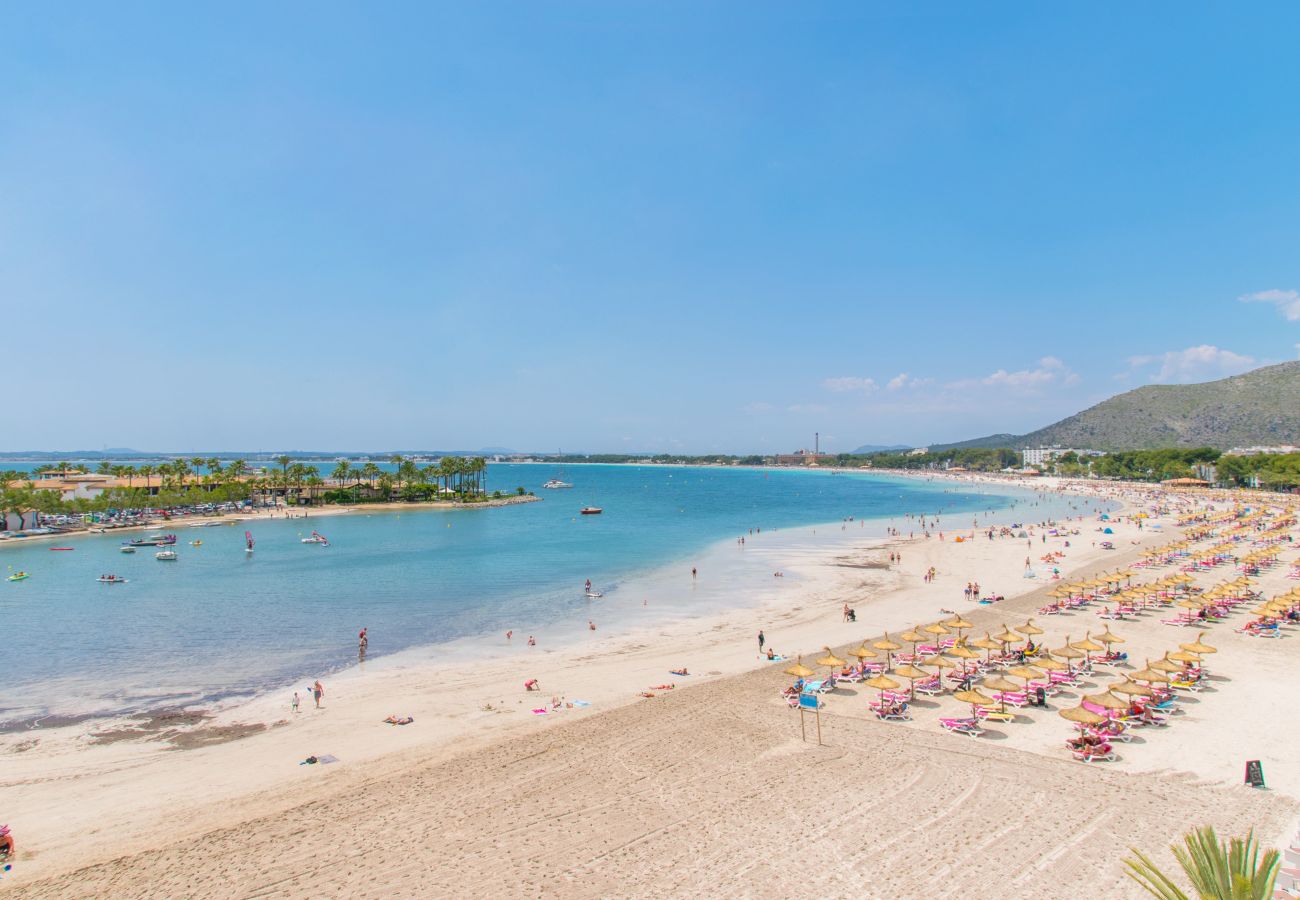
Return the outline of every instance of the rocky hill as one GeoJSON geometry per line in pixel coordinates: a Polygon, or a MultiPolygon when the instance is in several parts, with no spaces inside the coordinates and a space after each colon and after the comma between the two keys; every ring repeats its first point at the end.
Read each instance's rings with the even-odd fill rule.
{"type": "Polygon", "coordinates": [[[1000,434],[954,444],[935,446],[934,450],[970,447],[1013,447],[1052,445],[1112,451],[1172,447],[1212,447],[1224,450],[1234,446],[1300,444],[1300,360],[1271,366],[1213,382],[1181,385],[1148,385],[1114,397],[1049,426],[1024,435],[1000,434]]]}

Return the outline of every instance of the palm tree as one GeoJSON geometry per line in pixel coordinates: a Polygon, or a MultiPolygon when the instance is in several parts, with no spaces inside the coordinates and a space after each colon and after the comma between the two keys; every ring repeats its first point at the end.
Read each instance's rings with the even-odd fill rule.
{"type": "Polygon", "coordinates": [[[292,460],[291,456],[285,455],[279,455],[275,460],[277,464],[281,465],[282,469],[282,474],[287,482],[288,472],[288,467],[292,460]]]}
{"type": "Polygon", "coordinates": [[[221,459],[214,457],[210,457],[204,463],[213,477],[222,475],[222,468],[221,459]]]}
{"type": "Polygon", "coordinates": [[[340,460],[331,473],[331,478],[338,482],[341,486],[345,486],[352,473],[352,468],[350,464],[347,460],[340,460]]]}
{"type": "MultiPolygon", "coordinates": [[[[1173,845],[1171,849],[1199,900],[1269,900],[1272,896],[1280,865],[1280,855],[1274,848],[1261,855],[1252,829],[1245,839],[1234,838],[1226,845],[1221,842],[1212,827],[1205,826],[1184,835],[1184,847],[1173,845]]],[[[1189,895],[1184,892],[1146,856],[1135,848],[1131,849],[1137,859],[1125,859],[1126,873],[1153,896],[1165,900],[1190,900],[1189,895]]]]}
{"type": "Polygon", "coordinates": [[[365,477],[370,483],[372,490],[375,486],[375,480],[380,474],[380,469],[374,462],[366,462],[362,468],[363,473],[365,477]]]}
{"type": "Polygon", "coordinates": [[[97,469],[97,474],[107,475],[111,475],[113,470],[112,462],[105,460],[101,461],[97,469]]]}
{"type": "Polygon", "coordinates": [[[229,463],[225,470],[228,477],[233,480],[237,480],[247,474],[248,469],[245,460],[241,459],[235,459],[229,463]]]}
{"type": "Polygon", "coordinates": [[[404,457],[401,454],[395,453],[389,458],[388,462],[394,466],[398,475],[399,480],[402,470],[402,466],[406,461],[404,457]]]}

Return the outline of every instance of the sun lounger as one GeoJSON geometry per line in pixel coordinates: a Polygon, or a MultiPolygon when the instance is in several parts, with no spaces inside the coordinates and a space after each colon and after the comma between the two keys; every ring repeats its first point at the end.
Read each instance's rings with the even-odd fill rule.
{"type": "Polygon", "coordinates": [[[937,696],[943,694],[944,690],[938,678],[935,678],[927,681],[918,681],[913,685],[916,692],[932,696],[937,696]]]}
{"type": "Polygon", "coordinates": [[[1006,712],[995,707],[975,706],[973,709],[976,717],[982,720],[1009,723],[1014,721],[1015,717],[1013,714],[1006,712]]]}
{"type": "Polygon", "coordinates": [[[1103,761],[1112,761],[1116,759],[1116,755],[1110,745],[1102,745],[1102,747],[1089,748],[1085,749],[1072,749],[1072,754],[1076,760],[1089,763],[1103,761]]]}
{"type": "Polygon", "coordinates": [[[1028,695],[1023,692],[995,692],[992,696],[1005,704],[1013,706],[1018,708],[1022,708],[1029,705],[1028,695]]]}
{"type": "Polygon", "coordinates": [[[885,721],[909,721],[911,718],[905,705],[898,707],[885,707],[873,710],[878,719],[885,721]]]}
{"type": "Polygon", "coordinates": [[[984,735],[984,730],[980,728],[977,720],[973,718],[940,718],[940,724],[947,732],[977,737],[984,735]]]}

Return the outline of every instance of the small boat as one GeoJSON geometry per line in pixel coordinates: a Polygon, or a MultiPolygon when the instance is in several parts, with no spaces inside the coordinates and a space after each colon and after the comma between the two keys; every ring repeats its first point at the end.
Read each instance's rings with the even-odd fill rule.
{"type": "Polygon", "coordinates": [[[309,537],[301,538],[301,543],[308,544],[319,544],[328,547],[329,543],[327,539],[314,530],[309,537]]]}
{"type": "Polygon", "coordinates": [[[128,579],[113,575],[109,575],[105,576],[101,576],[96,580],[101,583],[107,583],[111,584],[122,583],[128,583],[128,579]]]}
{"type": "Polygon", "coordinates": [[[203,543],[202,540],[196,540],[189,542],[190,546],[197,547],[202,546],[203,543]]]}
{"type": "Polygon", "coordinates": [[[133,554],[136,552],[136,548],[128,545],[124,545],[119,548],[120,553],[133,554]]]}
{"type": "Polygon", "coordinates": [[[23,570],[7,577],[7,581],[14,582],[25,580],[31,576],[23,570]]]}
{"type": "Polygon", "coordinates": [[[159,546],[167,546],[174,545],[177,539],[175,534],[154,534],[144,538],[133,539],[125,543],[126,546],[136,547],[159,546]]]}
{"type": "Polygon", "coordinates": [[[573,483],[567,483],[558,479],[552,479],[541,485],[545,489],[568,489],[573,487],[573,483]]]}
{"type": "Polygon", "coordinates": [[[588,599],[599,599],[603,597],[603,592],[597,590],[589,589],[584,592],[584,596],[588,599]]]}
{"type": "Polygon", "coordinates": [[[51,547],[50,550],[53,551],[72,551],[76,548],[68,547],[51,547]]]}
{"type": "Polygon", "coordinates": [[[155,558],[160,561],[176,561],[178,557],[177,553],[172,550],[162,550],[155,553],[155,558]]]}
{"type": "Polygon", "coordinates": [[[225,523],[218,521],[205,521],[203,522],[192,523],[187,526],[193,528],[215,527],[219,527],[225,523]]]}
{"type": "Polygon", "coordinates": [[[600,507],[583,507],[580,511],[580,515],[598,515],[603,513],[603,509],[600,507]]]}

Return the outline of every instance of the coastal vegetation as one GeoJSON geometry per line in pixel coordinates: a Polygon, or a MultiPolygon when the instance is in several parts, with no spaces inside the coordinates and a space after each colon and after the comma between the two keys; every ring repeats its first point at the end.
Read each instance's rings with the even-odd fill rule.
{"type": "MultiPolygon", "coordinates": [[[[1183,847],[1175,845],[1171,849],[1183,873],[1192,886],[1194,896],[1203,900],[1269,900],[1273,895],[1281,861],[1278,851],[1272,848],[1261,855],[1259,846],[1252,830],[1245,839],[1233,838],[1226,845],[1219,839],[1212,827],[1202,827],[1186,834],[1183,847]]],[[[1162,900],[1190,900],[1190,895],[1186,893],[1146,855],[1134,848],[1135,859],[1125,859],[1126,872],[1150,894],[1162,900]]]]}
{"type": "MultiPolygon", "coordinates": [[[[0,471],[0,512],[37,511],[45,515],[101,513],[108,514],[127,509],[167,509],[275,498],[292,505],[374,502],[415,502],[439,500],[469,504],[503,496],[501,491],[487,492],[485,476],[487,467],[485,458],[444,457],[436,464],[423,467],[397,454],[389,459],[391,472],[370,461],[360,466],[342,460],[325,479],[316,465],[294,462],[290,456],[277,457],[275,466],[254,470],[243,458],[226,462],[214,457],[194,457],[137,465],[102,462],[92,472],[112,481],[82,481],[86,488],[72,491],[77,476],[92,474],[84,464],[54,462],[37,467],[32,472],[0,471]]],[[[521,495],[527,492],[521,487],[512,492],[521,495]]]]}

